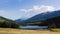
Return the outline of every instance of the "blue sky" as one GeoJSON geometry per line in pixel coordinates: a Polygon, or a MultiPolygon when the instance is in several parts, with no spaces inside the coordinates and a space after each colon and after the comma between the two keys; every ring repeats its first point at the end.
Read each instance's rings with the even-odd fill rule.
{"type": "Polygon", "coordinates": [[[26,19],[38,14],[47,12],[48,10],[49,12],[60,9],[60,0],[0,0],[0,16],[2,16],[13,20],[21,18],[19,19],[26,19]]]}

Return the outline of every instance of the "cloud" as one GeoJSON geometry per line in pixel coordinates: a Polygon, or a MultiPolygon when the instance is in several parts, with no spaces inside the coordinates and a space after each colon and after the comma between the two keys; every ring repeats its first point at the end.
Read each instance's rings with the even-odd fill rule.
{"type": "Polygon", "coordinates": [[[33,6],[34,10],[39,12],[42,13],[47,12],[51,12],[55,10],[55,8],[51,6],[44,6],[46,5],[36,6],[37,5],[33,6]]]}
{"type": "Polygon", "coordinates": [[[27,12],[33,11],[33,9],[20,9],[20,11],[27,12]]]}
{"type": "Polygon", "coordinates": [[[60,10],[60,7],[59,7],[55,10],[60,10]]]}
{"type": "Polygon", "coordinates": [[[40,5],[35,5],[31,8],[33,9],[20,9],[20,11],[29,12],[33,11],[41,13],[47,12],[51,12],[56,10],[56,8],[52,6],[47,6],[43,5],[39,6],[40,5]]]}
{"type": "MultiPolygon", "coordinates": [[[[43,5],[39,6],[40,5],[34,5],[32,8],[28,9],[19,9],[19,11],[10,11],[0,10],[0,16],[1,16],[11,19],[19,19],[17,18],[23,19],[27,19],[38,14],[47,12],[51,12],[55,10],[55,8],[51,6],[47,6],[43,5]]],[[[60,9],[60,8],[59,7],[59,9],[60,9]]]]}
{"type": "Polygon", "coordinates": [[[20,11],[25,11],[26,12],[28,10],[24,9],[20,9],[20,11]]]}
{"type": "Polygon", "coordinates": [[[26,18],[29,18],[33,16],[38,14],[47,12],[51,12],[55,11],[56,8],[52,6],[40,5],[42,6],[36,5],[35,4],[32,8],[28,9],[21,9],[19,10],[24,12],[24,15],[22,15],[26,18]]]}

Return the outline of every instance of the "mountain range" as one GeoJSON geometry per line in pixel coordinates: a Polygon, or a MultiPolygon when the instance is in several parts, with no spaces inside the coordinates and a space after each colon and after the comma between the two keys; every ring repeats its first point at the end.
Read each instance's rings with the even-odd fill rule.
{"type": "Polygon", "coordinates": [[[46,20],[46,19],[58,16],[60,16],[60,10],[55,10],[57,11],[48,12],[39,14],[32,17],[26,20],[23,20],[19,19],[15,20],[15,21],[20,23],[21,21],[21,23],[24,22],[36,21],[46,20]]]}

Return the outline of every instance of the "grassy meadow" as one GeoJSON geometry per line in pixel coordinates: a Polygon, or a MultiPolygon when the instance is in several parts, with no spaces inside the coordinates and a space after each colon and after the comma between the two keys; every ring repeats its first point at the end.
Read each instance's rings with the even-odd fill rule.
{"type": "Polygon", "coordinates": [[[0,34],[60,34],[60,29],[52,29],[56,31],[55,32],[47,30],[28,30],[18,29],[6,28],[0,28],[0,34]]]}

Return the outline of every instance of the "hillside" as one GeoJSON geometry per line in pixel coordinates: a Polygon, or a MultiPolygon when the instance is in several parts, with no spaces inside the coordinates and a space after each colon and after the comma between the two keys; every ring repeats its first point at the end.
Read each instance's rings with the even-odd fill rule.
{"type": "Polygon", "coordinates": [[[59,16],[60,14],[60,10],[56,11],[50,12],[48,12],[36,15],[26,20],[26,22],[29,21],[36,21],[45,20],[50,18],[59,16]]]}
{"type": "Polygon", "coordinates": [[[38,21],[45,20],[49,18],[55,17],[60,15],[60,10],[56,10],[58,11],[49,12],[38,14],[34,16],[32,16],[32,17],[25,20],[18,19],[14,21],[21,23],[20,22],[24,23],[25,22],[29,22],[33,21],[31,22],[35,21],[34,22],[38,21]]]}
{"type": "Polygon", "coordinates": [[[50,27],[51,25],[56,27],[59,28],[60,28],[60,16],[55,16],[57,17],[53,17],[48,19],[44,21],[44,23],[49,25],[50,27]]]}
{"type": "Polygon", "coordinates": [[[0,22],[8,21],[9,22],[15,22],[13,20],[5,18],[5,17],[0,16],[0,22]]]}
{"type": "Polygon", "coordinates": [[[3,28],[18,28],[19,24],[18,26],[18,22],[17,24],[15,21],[5,18],[1,16],[0,17],[0,27],[3,28]]]}

